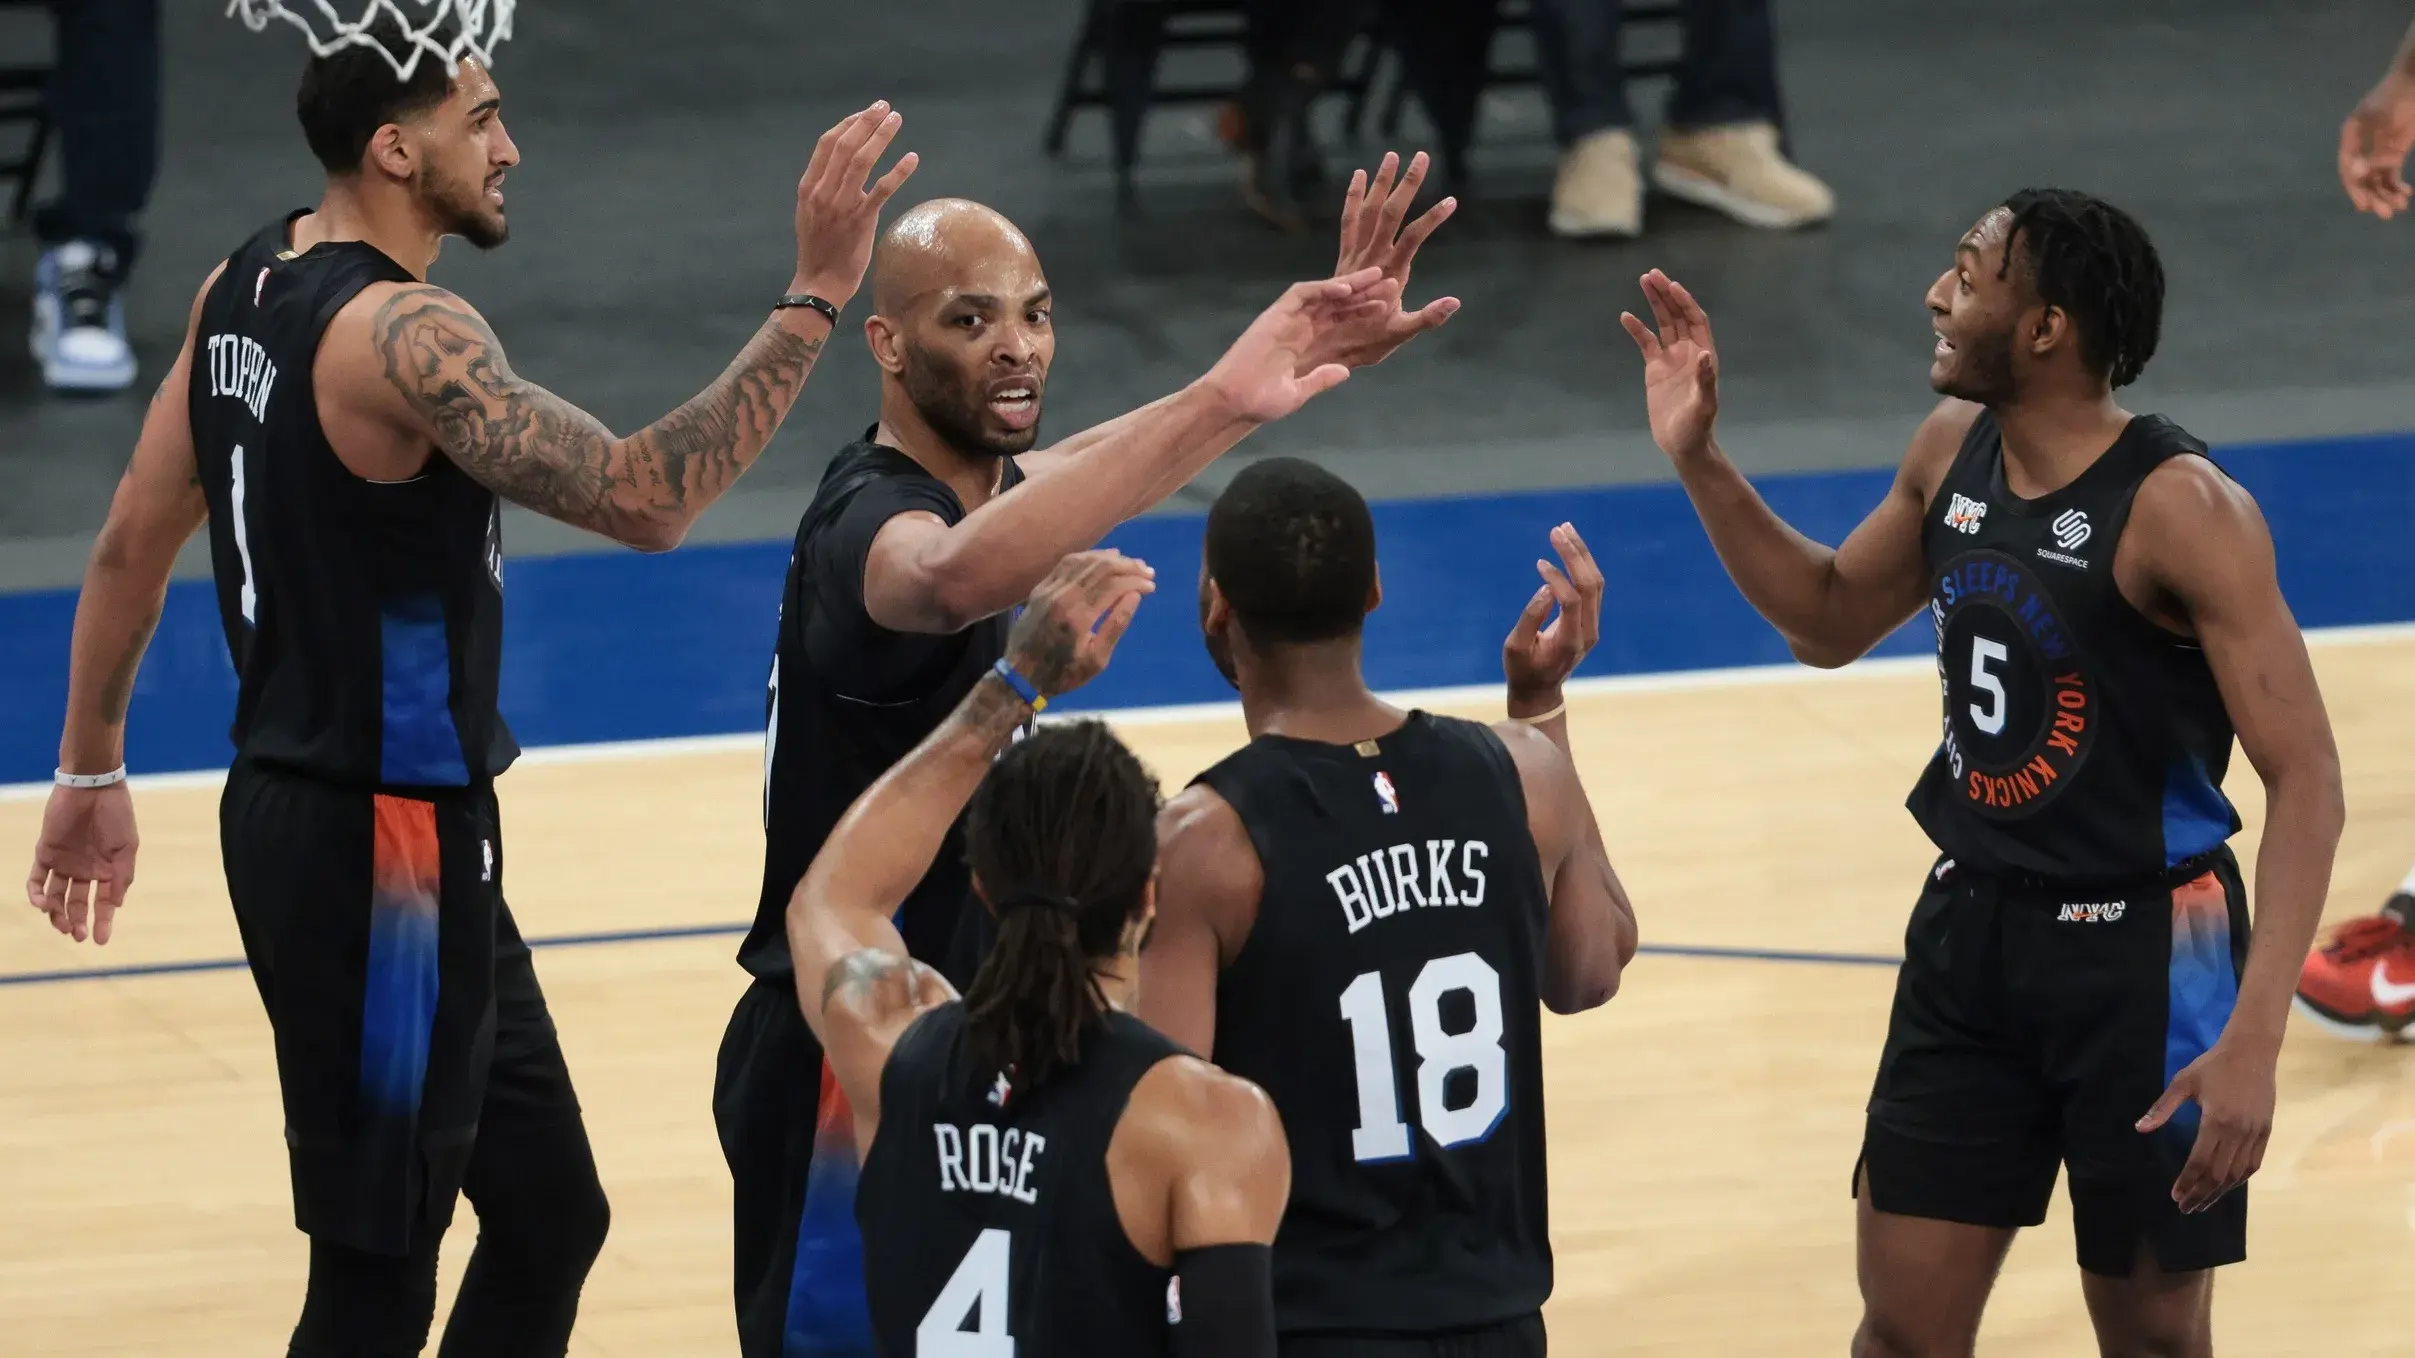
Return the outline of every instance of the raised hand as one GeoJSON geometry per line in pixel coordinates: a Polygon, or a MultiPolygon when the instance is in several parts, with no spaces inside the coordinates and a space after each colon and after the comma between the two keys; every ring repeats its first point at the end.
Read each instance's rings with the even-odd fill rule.
{"type": "Polygon", "coordinates": [[[2343,185],[2356,209],[2386,220],[2407,209],[2414,194],[2403,176],[2403,165],[2411,149],[2415,149],[2415,82],[2393,71],[2367,92],[2342,125],[2337,167],[2343,185]]]}
{"type": "MultiPolygon", "coordinates": [[[[1342,212],[1340,249],[1335,278],[1343,278],[1373,266],[1405,291],[1418,249],[1456,211],[1456,198],[1446,197],[1404,227],[1403,221],[1427,175],[1429,159],[1423,151],[1413,156],[1402,174],[1398,154],[1387,152],[1371,182],[1364,170],[1354,171],[1342,212]]],[[[1412,312],[1398,304],[1320,337],[1313,353],[1303,356],[1302,373],[1329,362],[1357,368],[1381,362],[1408,341],[1442,325],[1461,307],[1457,297],[1441,297],[1412,312]]]]}
{"type": "Polygon", "coordinates": [[[1605,579],[1585,543],[1572,524],[1564,523],[1553,529],[1550,538],[1562,565],[1539,560],[1535,563],[1543,584],[1527,604],[1503,645],[1503,669],[1512,701],[1530,703],[1556,693],[1598,641],[1605,579]],[[1550,619],[1556,604],[1558,617],[1550,619]]]}
{"type": "Polygon", "coordinates": [[[845,119],[821,136],[798,187],[795,219],[797,262],[792,291],[810,293],[842,306],[855,294],[870,261],[882,207],[914,171],[919,157],[910,151],[867,189],[866,182],[901,126],[902,118],[883,100],[845,119]]]}
{"type": "Polygon", "coordinates": [[[1335,333],[1398,310],[1399,284],[1372,266],[1343,277],[1294,284],[1243,333],[1202,380],[1237,416],[1262,423],[1282,418],[1348,378],[1351,368],[1340,362],[1314,358],[1335,333]]]}
{"type": "Polygon", "coordinates": [[[1640,279],[1658,333],[1631,313],[1621,313],[1621,322],[1636,343],[1645,361],[1645,387],[1651,428],[1657,445],[1674,460],[1699,454],[1709,446],[1718,407],[1717,356],[1707,315],[1684,287],[1655,268],[1640,279]]]}
{"type": "Polygon", "coordinates": [[[1006,660],[1046,696],[1054,696],[1082,686],[1102,672],[1144,596],[1154,591],[1154,572],[1146,563],[1108,548],[1074,553],[1064,557],[1034,591],[1011,630],[1006,647],[1006,660]]]}
{"type": "Polygon", "coordinates": [[[121,782],[97,789],[54,787],[46,807],[27,884],[28,903],[47,914],[57,932],[104,945],[112,937],[114,916],[134,878],[138,838],[128,786],[121,782]]]}
{"type": "Polygon", "coordinates": [[[2198,1104],[2199,1118],[2191,1151],[2170,1192],[2174,1202],[2185,1214],[2201,1211],[2247,1180],[2260,1168],[2275,1114],[2277,1049],[2233,1048],[2219,1040],[2212,1048],[2180,1070],[2162,1095],[2136,1125],[2141,1134],[2156,1132],[2189,1101],[2198,1104]]]}

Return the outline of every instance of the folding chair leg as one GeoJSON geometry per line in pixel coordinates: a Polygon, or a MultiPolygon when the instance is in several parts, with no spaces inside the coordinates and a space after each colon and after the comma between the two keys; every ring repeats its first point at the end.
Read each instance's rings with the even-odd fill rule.
{"type": "Polygon", "coordinates": [[[25,170],[16,187],[9,218],[12,224],[22,223],[28,214],[32,192],[39,177],[49,135],[48,117],[36,116],[24,153],[25,170]]]}
{"type": "Polygon", "coordinates": [[[1108,14],[1105,59],[1111,106],[1114,161],[1119,201],[1129,203],[1134,197],[1132,175],[1138,158],[1141,136],[1150,103],[1163,32],[1164,8],[1153,0],[1122,0],[1108,14]]]}
{"type": "Polygon", "coordinates": [[[1064,150],[1075,100],[1082,92],[1086,74],[1093,61],[1100,58],[1102,42],[1101,31],[1100,0],[1092,0],[1067,63],[1060,89],[1044,138],[1044,153],[1052,158],[1061,156],[1064,150]]]}

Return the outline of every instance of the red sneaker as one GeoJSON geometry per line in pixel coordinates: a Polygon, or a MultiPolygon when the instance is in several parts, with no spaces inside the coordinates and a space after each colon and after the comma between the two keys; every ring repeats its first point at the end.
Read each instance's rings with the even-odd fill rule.
{"type": "Polygon", "coordinates": [[[2298,1011],[2323,1027],[2342,1035],[2368,1040],[2397,1035],[2415,1021],[2415,932],[2388,914],[2351,920],[2308,955],[2294,999],[2298,1011]]]}

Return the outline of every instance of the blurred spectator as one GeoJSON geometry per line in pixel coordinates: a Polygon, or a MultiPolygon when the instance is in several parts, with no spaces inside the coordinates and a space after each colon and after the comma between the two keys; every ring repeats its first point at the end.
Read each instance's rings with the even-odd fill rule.
{"type": "MultiPolygon", "coordinates": [[[[1651,178],[1661,190],[1761,228],[1793,228],[1824,220],[1834,212],[1833,194],[1823,182],[1787,160],[1779,146],[1780,111],[1774,38],[1767,0],[1684,0],[1682,61],[1661,132],[1651,178]]],[[[1622,0],[1532,0],[1539,68],[1562,153],[1549,219],[1551,231],[1566,237],[1636,236],[1642,225],[1642,182],[1620,55],[1622,0]]]]}
{"type": "Polygon", "coordinates": [[[1306,119],[1315,95],[1332,83],[1350,43],[1371,23],[1379,0],[1249,0],[1247,7],[1249,76],[1239,103],[1227,110],[1224,134],[1247,158],[1242,195],[1251,208],[1289,231],[1305,228],[1302,199],[1313,195],[1322,179],[1322,168],[1306,119]]]}
{"type": "Polygon", "coordinates": [[[57,66],[46,101],[60,151],[61,193],[37,209],[36,231],[45,248],[37,270],[31,345],[47,386],[55,391],[113,392],[132,385],[137,367],[127,340],[120,294],[139,247],[134,222],[152,190],[158,158],[160,67],[158,0],[55,0],[57,66]]]}

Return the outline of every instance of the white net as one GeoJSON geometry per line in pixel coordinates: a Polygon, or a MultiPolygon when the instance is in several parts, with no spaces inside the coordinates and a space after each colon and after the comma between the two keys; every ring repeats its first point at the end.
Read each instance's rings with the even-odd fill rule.
{"type": "Polygon", "coordinates": [[[229,0],[227,14],[238,15],[253,32],[263,31],[272,21],[282,20],[304,31],[314,53],[325,57],[346,46],[366,46],[383,54],[400,79],[408,79],[422,57],[433,56],[452,72],[465,55],[491,68],[493,49],[509,37],[515,0],[366,0],[358,19],[344,19],[333,0],[297,0],[290,6],[281,0],[229,0]],[[402,36],[401,52],[370,31],[387,17],[402,36]]]}

